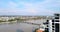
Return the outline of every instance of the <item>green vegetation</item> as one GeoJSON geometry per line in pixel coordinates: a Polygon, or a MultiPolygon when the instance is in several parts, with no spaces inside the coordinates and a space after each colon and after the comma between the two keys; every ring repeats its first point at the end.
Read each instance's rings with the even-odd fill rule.
{"type": "Polygon", "coordinates": [[[7,21],[11,22],[16,20],[15,19],[10,19],[7,21]]]}
{"type": "Polygon", "coordinates": [[[0,20],[0,24],[1,22],[5,22],[7,21],[0,20]]]}
{"type": "Polygon", "coordinates": [[[15,20],[20,21],[25,21],[26,19],[15,18],[15,20]]]}

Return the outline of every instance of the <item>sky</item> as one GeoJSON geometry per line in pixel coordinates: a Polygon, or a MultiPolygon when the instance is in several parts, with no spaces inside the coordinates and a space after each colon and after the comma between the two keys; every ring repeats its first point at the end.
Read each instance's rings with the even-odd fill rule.
{"type": "Polygon", "coordinates": [[[55,13],[60,13],[60,0],[0,0],[0,15],[53,15],[55,13]]]}

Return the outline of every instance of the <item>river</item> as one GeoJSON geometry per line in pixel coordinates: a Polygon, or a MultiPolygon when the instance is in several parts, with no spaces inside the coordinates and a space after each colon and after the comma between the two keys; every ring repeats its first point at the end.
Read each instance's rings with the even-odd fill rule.
{"type": "MultiPolygon", "coordinates": [[[[0,32],[33,32],[35,28],[36,28],[40,27],[38,25],[34,25],[25,23],[14,23],[12,24],[1,24],[0,27],[0,32]]],[[[40,24],[44,21],[42,20],[43,21],[39,20],[30,20],[25,22],[37,23],[41,23],[40,24]]]]}

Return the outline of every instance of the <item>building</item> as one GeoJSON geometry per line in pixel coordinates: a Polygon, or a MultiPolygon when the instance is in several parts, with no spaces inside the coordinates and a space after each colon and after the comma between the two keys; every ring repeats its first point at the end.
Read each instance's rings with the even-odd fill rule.
{"type": "Polygon", "coordinates": [[[45,28],[45,32],[60,32],[60,26],[59,28],[60,24],[60,14],[56,13],[55,15],[54,13],[54,18],[53,16],[51,20],[47,20],[47,22],[45,23],[47,27],[45,28]]]}
{"type": "Polygon", "coordinates": [[[60,23],[59,25],[60,21],[60,14],[54,14],[54,19],[52,21],[52,28],[53,32],[59,32],[59,31],[60,26],[59,28],[60,23]]]}

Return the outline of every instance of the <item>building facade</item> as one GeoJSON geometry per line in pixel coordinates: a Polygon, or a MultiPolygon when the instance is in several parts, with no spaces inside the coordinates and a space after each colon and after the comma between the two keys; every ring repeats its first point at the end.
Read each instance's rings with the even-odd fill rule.
{"type": "Polygon", "coordinates": [[[53,16],[51,20],[47,20],[46,25],[48,27],[45,28],[45,32],[60,32],[60,14],[54,14],[54,18],[53,16]]]}

